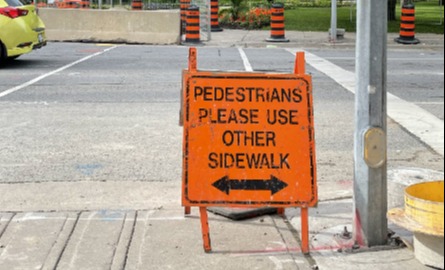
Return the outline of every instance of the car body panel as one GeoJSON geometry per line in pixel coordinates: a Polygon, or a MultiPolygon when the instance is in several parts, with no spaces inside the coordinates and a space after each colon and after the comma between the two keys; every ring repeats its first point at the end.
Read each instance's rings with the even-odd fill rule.
{"type": "Polygon", "coordinates": [[[31,52],[34,49],[40,48],[46,45],[45,25],[39,17],[35,6],[31,5],[23,5],[19,2],[14,0],[0,0],[0,8],[13,7],[28,11],[27,15],[18,17],[13,19],[3,15],[0,15],[0,41],[6,49],[6,55],[5,56],[9,58],[14,57],[31,52]],[[13,6],[9,6],[12,2],[13,6]]]}

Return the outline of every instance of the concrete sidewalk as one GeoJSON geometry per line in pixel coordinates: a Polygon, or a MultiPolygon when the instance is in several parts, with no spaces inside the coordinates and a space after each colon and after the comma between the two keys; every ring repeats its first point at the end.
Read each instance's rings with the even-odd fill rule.
{"type": "MultiPolygon", "coordinates": [[[[211,33],[211,41],[205,41],[205,37],[201,38],[203,39],[202,45],[207,46],[232,47],[265,47],[308,48],[355,48],[356,34],[352,33],[346,32],[343,38],[339,39],[334,43],[330,42],[328,32],[313,32],[291,31],[286,31],[285,36],[290,42],[267,42],[266,39],[270,37],[270,31],[258,30],[229,30],[225,29],[224,31],[211,33]]],[[[388,33],[388,48],[413,49],[436,49],[444,47],[444,36],[435,34],[415,34],[421,43],[417,45],[407,45],[399,44],[393,40],[400,35],[396,33],[388,33]]]]}
{"type": "MultiPolygon", "coordinates": [[[[265,269],[355,269],[392,269],[409,270],[428,269],[415,259],[412,250],[405,248],[389,247],[351,250],[352,239],[340,236],[345,227],[351,232],[352,215],[351,182],[319,183],[320,205],[310,210],[310,225],[311,255],[305,256],[301,253],[299,209],[286,209],[286,219],[276,215],[261,216],[243,221],[234,221],[209,213],[210,233],[213,251],[210,255],[203,251],[199,213],[194,207],[190,216],[184,216],[184,210],[180,205],[180,183],[112,182],[47,182],[49,183],[0,184],[0,206],[0,270],[27,269],[171,269],[265,269]]],[[[444,174],[437,172],[436,177],[444,174]]]]}
{"type": "Polygon", "coordinates": [[[279,216],[263,216],[239,222],[235,222],[209,213],[209,219],[213,253],[207,255],[203,249],[201,228],[198,210],[194,207],[190,216],[184,216],[184,209],[180,206],[181,184],[177,182],[173,184],[138,182],[73,182],[53,183],[0,184],[0,270],[27,269],[168,269],[297,269],[310,269],[309,263],[301,253],[299,243],[289,222],[279,216]]]}
{"type": "Polygon", "coordinates": [[[310,269],[308,263],[298,250],[298,244],[292,236],[287,223],[281,218],[276,216],[257,218],[243,222],[234,223],[211,214],[210,219],[214,253],[208,255],[202,250],[202,245],[199,219],[195,210],[190,217],[184,217],[179,209],[125,210],[103,210],[97,211],[0,213],[0,270],[25,269],[169,269],[278,269],[310,269]]]}

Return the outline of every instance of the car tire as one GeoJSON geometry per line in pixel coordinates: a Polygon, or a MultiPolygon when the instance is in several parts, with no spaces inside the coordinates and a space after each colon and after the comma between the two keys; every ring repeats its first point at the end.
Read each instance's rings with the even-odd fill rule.
{"type": "Polygon", "coordinates": [[[6,53],[6,49],[2,42],[0,40],[0,65],[4,63],[5,62],[7,57],[6,53]]]}

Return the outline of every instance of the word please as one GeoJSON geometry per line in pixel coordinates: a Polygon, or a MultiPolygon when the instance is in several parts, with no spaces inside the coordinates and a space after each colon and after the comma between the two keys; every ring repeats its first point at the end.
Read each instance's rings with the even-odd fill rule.
{"type": "Polygon", "coordinates": [[[199,122],[203,123],[220,124],[254,124],[267,123],[271,125],[279,124],[284,125],[298,125],[298,110],[274,109],[268,109],[264,111],[261,111],[257,109],[238,109],[216,108],[199,108],[198,113],[199,122]]]}

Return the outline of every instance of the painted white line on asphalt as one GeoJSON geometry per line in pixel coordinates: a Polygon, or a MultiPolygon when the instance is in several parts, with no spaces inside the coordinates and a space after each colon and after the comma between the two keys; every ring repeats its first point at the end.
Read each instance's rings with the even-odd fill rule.
{"type": "Polygon", "coordinates": [[[410,71],[408,70],[406,71],[391,71],[391,76],[410,76],[414,75],[419,76],[427,75],[432,76],[444,76],[444,72],[434,72],[422,70],[415,71],[413,70],[410,71]]]}
{"type": "Polygon", "coordinates": [[[102,51],[88,56],[60,68],[50,72],[42,75],[25,83],[18,86],[12,88],[0,93],[0,98],[25,88],[34,84],[48,77],[67,69],[78,64],[88,60],[94,57],[98,56],[118,47],[119,46],[113,46],[102,51]]]}
{"type": "MultiPolygon", "coordinates": [[[[412,103],[406,101],[390,93],[387,93],[388,105],[388,116],[395,121],[438,153],[444,157],[444,121],[418,106],[412,103]]],[[[355,73],[346,70],[324,59],[306,51],[305,53],[307,63],[331,78],[346,89],[355,94],[355,73]]],[[[296,50],[290,49],[286,49],[295,56],[296,50]]]]}
{"type": "Polygon", "coordinates": [[[242,59],[245,69],[248,72],[253,72],[253,69],[249,61],[247,56],[242,48],[238,48],[238,50],[242,59]]]}
{"type": "Polygon", "coordinates": [[[442,105],[443,107],[444,103],[445,102],[430,102],[426,101],[424,102],[414,102],[415,104],[422,105],[442,105]]]}

